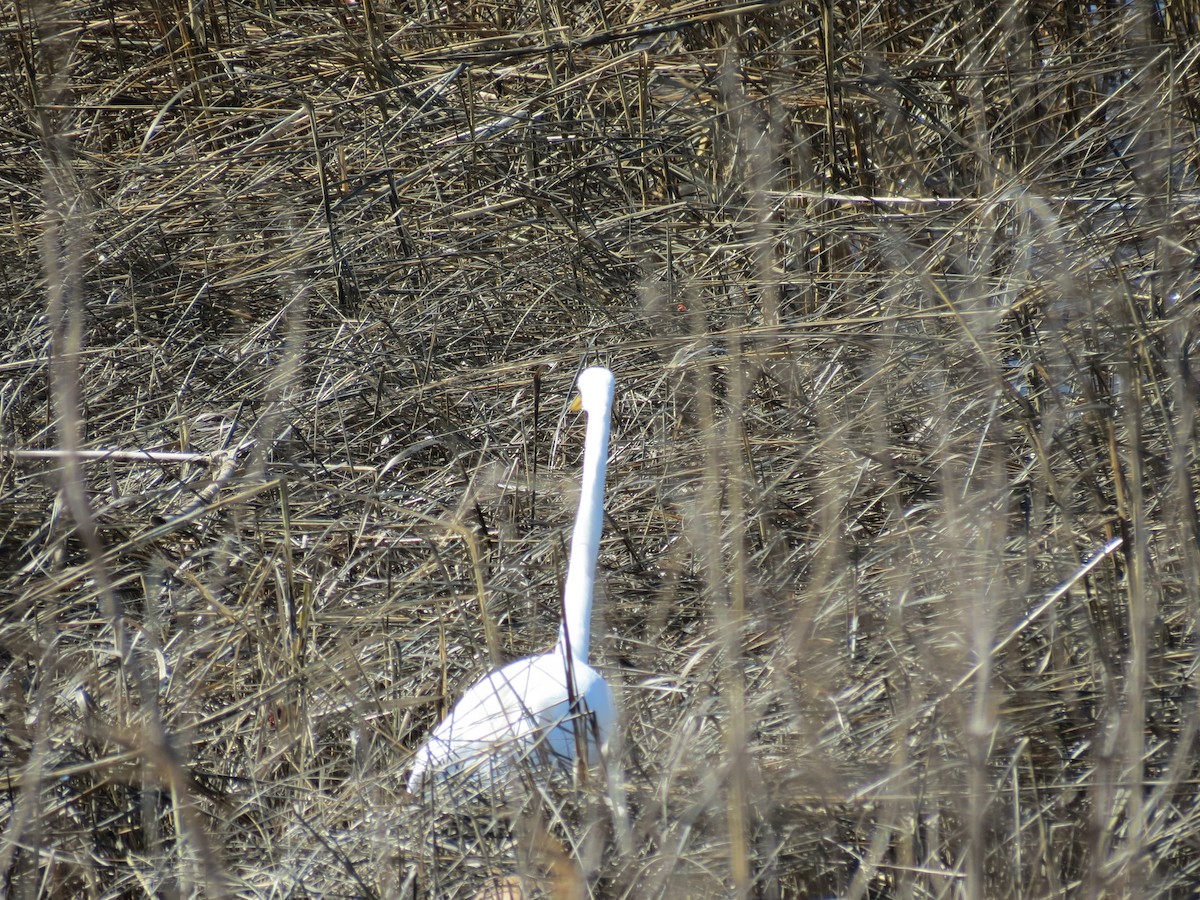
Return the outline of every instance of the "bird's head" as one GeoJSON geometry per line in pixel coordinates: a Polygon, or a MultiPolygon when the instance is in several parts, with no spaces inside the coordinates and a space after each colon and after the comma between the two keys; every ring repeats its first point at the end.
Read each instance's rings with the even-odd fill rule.
{"type": "Polygon", "coordinates": [[[578,377],[576,386],[578,393],[571,405],[571,412],[586,411],[589,415],[611,409],[614,394],[615,378],[612,372],[605,367],[593,366],[582,371],[578,377]]]}

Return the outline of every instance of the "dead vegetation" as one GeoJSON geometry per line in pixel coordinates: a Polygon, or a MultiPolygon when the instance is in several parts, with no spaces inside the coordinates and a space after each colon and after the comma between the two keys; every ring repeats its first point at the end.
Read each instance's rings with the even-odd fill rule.
{"type": "Polygon", "coordinates": [[[1195,499],[1194,269],[1197,213],[1197,7],[1190,4],[1026,5],[546,2],[182,4],[1,2],[3,166],[0,443],[0,870],[8,896],[423,896],[810,897],[1193,896],[1199,887],[1196,650],[1200,539],[1195,499]],[[564,411],[576,366],[594,358],[619,374],[595,653],[623,702],[634,849],[623,855],[604,831],[604,806],[589,786],[553,795],[511,829],[482,817],[439,821],[401,796],[408,755],[457,693],[487,667],[552,643],[582,431],[564,411]]]}

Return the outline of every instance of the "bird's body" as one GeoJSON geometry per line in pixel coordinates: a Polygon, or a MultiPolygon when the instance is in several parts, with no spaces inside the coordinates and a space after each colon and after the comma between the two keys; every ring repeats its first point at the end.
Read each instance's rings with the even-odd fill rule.
{"type": "Polygon", "coordinates": [[[617,720],[612,691],[601,675],[588,664],[594,576],[602,523],[609,426],[615,381],[611,372],[596,366],[581,373],[578,380],[579,405],[588,415],[581,496],[572,541],[564,599],[564,616],[556,646],[544,654],[519,659],[489,673],[469,688],[417,752],[407,787],[414,794],[436,783],[499,795],[525,775],[569,767],[583,751],[589,764],[606,758],[617,720]]]}
{"type": "Polygon", "coordinates": [[[432,732],[420,750],[409,780],[409,790],[416,794],[431,771],[445,781],[485,789],[490,793],[501,793],[506,784],[524,773],[566,767],[577,758],[580,737],[589,761],[598,761],[607,748],[615,709],[611,690],[597,671],[578,660],[571,660],[576,713],[567,690],[566,660],[557,647],[549,653],[517,660],[485,676],[465,693],[451,712],[432,732]]]}

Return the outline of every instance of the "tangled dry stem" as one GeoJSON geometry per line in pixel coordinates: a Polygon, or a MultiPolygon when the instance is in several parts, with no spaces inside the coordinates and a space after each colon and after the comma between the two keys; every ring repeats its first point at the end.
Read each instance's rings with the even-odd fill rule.
{"type": "Polygon", "coordinates": [[[0,468],[0,869],[12,896],[467,896],[486,890],[613,897],[921,897],[1192,896],[1197,889],[1196,585],[1200,584],[1193,337],[1198,113],[1194,5],[714,3],[158,3],[66,4],[4,2],[0,94],[5,136],[0,468]],[[633,852],[621,853],[605,830],[607,799],[587,781],[548,793],[521,816],[442,816],[403,796],[410,752],[463,687],[493,664],[553,642],[581,432],[565,409],[573,374],[584,359],[606,361],[619,375],[596,653],[622,703],[633,852]]]}

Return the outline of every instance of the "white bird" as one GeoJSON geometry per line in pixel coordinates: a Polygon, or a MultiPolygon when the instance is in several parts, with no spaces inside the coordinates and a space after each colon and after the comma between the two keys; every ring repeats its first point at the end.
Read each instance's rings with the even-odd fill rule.
{"type": "Polygon", "coordinates": [[[414,794],[435,784],[501,798],[514,781],[552,768],[567,769],[584,753],[584,763],[606,763],[617,720],[612,690],[601,675],[588,664],[595,572],[602,528],[604,490],[615,380],[608,368],[592,367],[583,371],[576,380],[579,394],[571,408],[587,412],[581,493],[571,544],[558,642],[550,652],[517,660],[487,674],[467,691],[416,753],[407,789],[414,794]]]}

